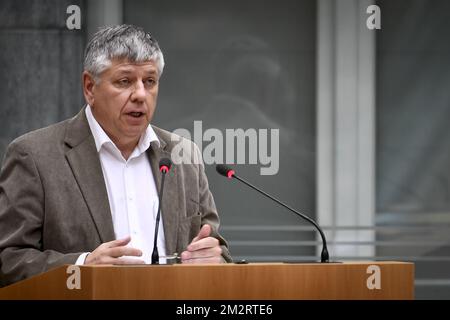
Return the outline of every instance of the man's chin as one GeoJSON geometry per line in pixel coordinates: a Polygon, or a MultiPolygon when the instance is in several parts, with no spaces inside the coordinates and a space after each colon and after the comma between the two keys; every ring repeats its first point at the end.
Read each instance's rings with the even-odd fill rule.
{"type": "Polygon", "coordinates": [[[142,126],[129,128],[125,131],[125,136],[128,138],[126,139],[135,140],[139,140],[139,139],[145,132],[147,128],[147,124],[146,126],[142,126]]]}

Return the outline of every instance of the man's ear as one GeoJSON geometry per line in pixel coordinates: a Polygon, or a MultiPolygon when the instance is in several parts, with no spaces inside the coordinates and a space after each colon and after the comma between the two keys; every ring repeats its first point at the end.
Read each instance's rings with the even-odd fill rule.
{"type": "Polygon", "coordinates": [[[93,106],[94,102],[94,92],[95,82],[93,77],[89,72],[85,71],[84,71],[82,75],[83,88],[83,92],[86,102],[91,106],[93,106]]]}

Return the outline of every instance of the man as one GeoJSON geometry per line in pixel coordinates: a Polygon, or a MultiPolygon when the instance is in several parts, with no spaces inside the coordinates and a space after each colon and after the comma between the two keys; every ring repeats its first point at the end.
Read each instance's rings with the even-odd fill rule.
{"type": "MultiPolygon", "coordinates": [[[[7,150],[0,176],[0,285],[7,285],[64,264],[131,264],[150,263],[157,210],[160,179],[158,164],[161,158],[169,157],[177,142],[183,144],[183,150],[194,150],[190,156],[192,159],[200,157],[200,150],[191,142],[149,124],[155,111],[160,79],[164,65],[163,55],[156,41],[142,29],[127,24],[103,29],[96,33],[86,47],[83,77],[83,90],[87,105],[72,119],[27,134],[13,141],[7,150]]],[[[166,176],[162,213],[157,242],[160,256],[178,253],[183,263],[215,263],[232,261],[225,240],[218,234],[219,220],[202,163],[195,160],[189,163],[174,165],[166,176]]]]}

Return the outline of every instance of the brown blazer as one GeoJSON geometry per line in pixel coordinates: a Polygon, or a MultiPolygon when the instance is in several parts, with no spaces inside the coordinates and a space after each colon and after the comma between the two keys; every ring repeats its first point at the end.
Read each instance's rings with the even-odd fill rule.
{"type": "MultiPolygon", "coordinates": [[[[4,286],[40,273],[64,264],[73,264],[82,252],[92,251],[101,244],[115,239],[113,225],[106,188],[99,158],[91,132],[83,109],[73,118],[62,122],[24,135],[13,141],[7,149],[0,175],[0,286],[4,286]]],[[[203,224],[211,224],[214,236],[219,240],[223,250],[223,257],[228,263],[231,259],[225,240],[218,233],[219,219],[213,198],[208,186],[203,164],[174,165],[166,178],[163,205],[163,219],[167,253],[182,252],[195,236],[203,224]]],[[[158,189],[160,184],[159,161],[162,157],[169,157],[175,144],[171,139],[172,133],[153,127],[161,143],[160,147],[152,143],[147,152],[158,189]]],[[[201,152],[191,141],[184,139],[183,143],[190,145],[197,158],[201,152]]]]}

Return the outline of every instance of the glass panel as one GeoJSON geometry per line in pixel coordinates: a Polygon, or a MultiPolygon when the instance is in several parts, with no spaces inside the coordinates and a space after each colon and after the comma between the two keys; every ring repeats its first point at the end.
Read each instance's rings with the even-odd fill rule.
{"type": "Polygon", "coordinates": [[[388,243],[377,247],[377,256],[395,257],[416,262],[416,298],[448,298],[450,293],[450,270],[448,266],[450,259],[450,129],[449,125],[450,113],[450,43],[448,39],[450,32],[450,1],[378,1],[382,14],[382,30],[377,32],[377,206],[376,226],[390,226],[377,232],[377,241],[388,243]]]}
{"type": "MultiPolygon", "coordinates": [[[[262,5],[260,1],[193,1],[128,1],[124,2],[124,22],[140,25],[152,33],[159,42],[164,53],[167,64],[161,80],[159,102],[154,124],[170,130],[185,128],[201,136],[210,128],[220,129],[227,144],[231,141],[225,135],[225,129],[254,129],[258,136],[264,133],[263,129],[279,129],[279,171],[274,175],[261,175],[262,159],[259,154],[256,163],[250,164],[249,149],[258,147],[258,154],[261,149],[255,143],[247,144],[245,165],[237,166],[238,174],[294,207],[315,218],[315,64],[316,1],[289,1],[267,2],[262,5]],[[201,126],[194,127],[194,120],[202,121],[201,126]]],[[[242,244],[243,240],[315,240],[314,232],[292,233],[270,229],[260,231],[252,226],[300,225],[304,223],[301,219],[236,181],[228,181],[216,173],[213,164],[206,169],[214,196],[221,215],[224,236],[233,240],[230,244],[234,257],[250,260],[278,260],[287,255],[295,256],[312,255],[316,252],[313,247],[289,246],[280,250],[279,246],[254,247],[242,244]],[[238,231],[232,226],[251,227],[238,231]]],[[[203,139],[195,139],[204,151],[212,142],[203,139]]],[[[224,147],[223,160],[232,153],[224,147]]],[[[268,135],[269,155],[273,143],[268,135]]]]}

